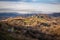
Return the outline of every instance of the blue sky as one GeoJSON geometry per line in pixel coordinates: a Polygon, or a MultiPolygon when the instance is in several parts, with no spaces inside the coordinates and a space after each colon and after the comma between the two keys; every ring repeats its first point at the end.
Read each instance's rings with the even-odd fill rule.
{"type": "Polygon", "coordinates": [[[35,2],[38,3],[36,2],[41,3],[60,3],[60,0],[0,0],[1,1],[5,1],[16,2],[35,2]]]}

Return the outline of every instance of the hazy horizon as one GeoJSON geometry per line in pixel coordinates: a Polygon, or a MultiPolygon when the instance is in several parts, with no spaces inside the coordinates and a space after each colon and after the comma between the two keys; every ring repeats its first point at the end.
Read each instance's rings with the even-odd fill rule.
{"type": "Polygon", "coordinates": [[[54,12],[60,12],[60,0],[0,0],[0,12],[14,12],[26,14],[24,13],[38,12],[36,13],[40,12],[44,12],[42,13],[47,12],[45,13],[54,12]]]}

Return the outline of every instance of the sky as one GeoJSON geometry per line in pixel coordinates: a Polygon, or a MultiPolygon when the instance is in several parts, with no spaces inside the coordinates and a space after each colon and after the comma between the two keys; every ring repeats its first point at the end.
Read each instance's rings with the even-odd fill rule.
{"type": "Polygon", "coordinates": [[[17,12],[22,13],[35,12],[60,12],[60,0],[0,0],[0,12],[17,12]]]}
{"type": "Polygon", "coordinates": [[[6,1],[17,2],[42,2],[45,3],[43,2],[48,3],[60,3],[60,0],[0,0],[1,1],[6,1]]]}

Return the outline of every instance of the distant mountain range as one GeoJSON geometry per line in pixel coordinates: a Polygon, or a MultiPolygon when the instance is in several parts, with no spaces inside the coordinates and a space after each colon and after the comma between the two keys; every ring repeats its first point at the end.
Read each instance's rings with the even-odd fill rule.
{"type": "Polygon", "coordinates": [[[10,17],[21,16],[25,16],[23,17],[27,16],[31,16],[36,14],[26,14],[14,13],[0,13],[0,17],[10,17]]]}
{"type": "Polygon", "coordinates": [[[47,14],[54,17],[59,17],[60,15],[60,13],[53,13],[51,14],[47,14]]]}
{"type": "MultiPolygon", "coordinates": [[[[11,12],[13,13],[0,13],[0,19],[11,17],[21,16],[24,17],[28,17],[29,16],[36,15],[36,12],[35,14],[34,13],[32,14],[33,13],[29,14],[23,14],[17,13],[11,12]]],[[[52,13],[50,14],[46,14],[46,15],[55,17],[59,17],[60,15],[60,13],[52,13]]],[[[41,15],[39,13],[37,15],[41,15]]]]}
{"type": "Polygon", "coordinates": [[[14,13],[0,13],[0,19],[4,19],[10,17],[14,17],[19,16],[26,17],[34,15],[37,15],[35,14],[24,14],[16,13],[12,12],[14,13]]]}

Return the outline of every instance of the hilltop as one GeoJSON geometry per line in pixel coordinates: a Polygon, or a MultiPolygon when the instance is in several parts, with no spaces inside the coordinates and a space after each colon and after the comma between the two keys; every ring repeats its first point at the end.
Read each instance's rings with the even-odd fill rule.
{"type": "MultiPolygon", "coordinates": [[[[31,16],[25,18],[25,17],[18,16],[13,18],[11,17],[4,20],[1,20],[0,23],[0,31],[3,33],[7,34],[8,32],[9,37],[12,37],[12,39],[17,40],[15,39],[20,40],[60,40],[60,31],[59,33],[60,29],[60,18],[58,17],[49,17],[48,15],[42,14],[41,15],[37,15],[31,16]]],[[[1,36],[2,36],[2,35],[1,34],[1,36]]],[[[5,36],[6,36],[6,35],[5,34],[5,36]]]]}

